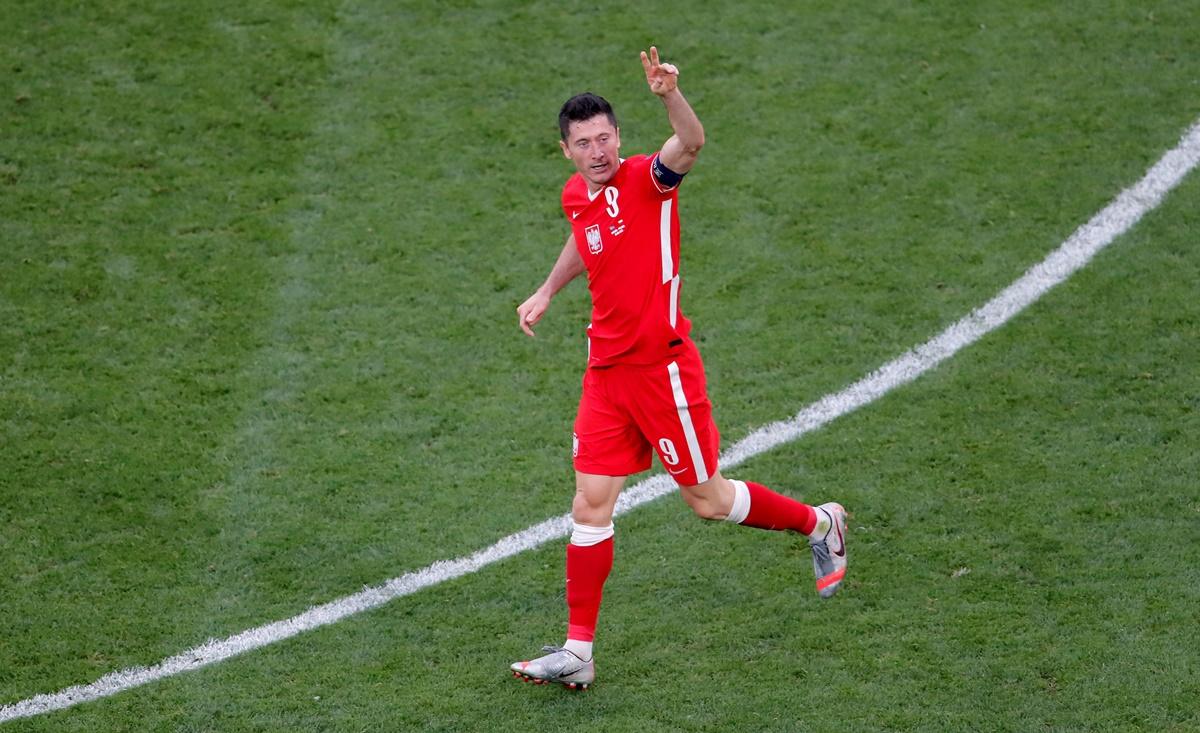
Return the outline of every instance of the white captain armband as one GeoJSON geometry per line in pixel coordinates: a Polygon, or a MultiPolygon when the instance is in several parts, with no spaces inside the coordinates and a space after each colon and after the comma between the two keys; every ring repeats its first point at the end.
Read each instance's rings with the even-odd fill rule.
{"type": "Polygon", "coordinates": [[[669,190],[675,188],[683,179],[686,173],[678,173],[672,170],[662,163],[659,155],[655,155],[652,162],[652,172],[656,180],[664,189],[669,190]]]}

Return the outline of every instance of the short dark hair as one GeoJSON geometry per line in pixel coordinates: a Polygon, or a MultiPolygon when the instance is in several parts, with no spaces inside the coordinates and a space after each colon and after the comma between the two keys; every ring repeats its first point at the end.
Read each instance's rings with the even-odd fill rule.
{"type": "Polygon", "coordinates": [[[559,125],[562,140],[567,141],[569,133],[569,125],[573,122],[583,122],[601,114],[606,115],[612,125],[617,128],[617,119],[610,103],[603,98],[590,92],[586,92],[572,97],[563,104],[559,116],[559,125]]]}

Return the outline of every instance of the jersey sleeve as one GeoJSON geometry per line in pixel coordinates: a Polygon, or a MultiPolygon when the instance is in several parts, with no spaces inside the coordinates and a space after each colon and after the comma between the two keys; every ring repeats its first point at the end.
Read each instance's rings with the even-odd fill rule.
{"type": "Polygon", "coordinates": [[[660,152],[653,155],[651,161],[651,171],[654,182],[660,191],[668,191],[676,189],[680,186],[686,173],[679,173],[667,167],[661,159],[661,150],[660,152]]]}
{"type": "Polygon", "coordinates": [[[647,195],[660,199],[670,198],[678,188],[678,184],[669,188],[662,184],[654,174],[653,165],[660,152],[656,152],[650,155],[637,156],[637,167],[633,172],[633,179],[638,187],[645,191],[647,195]]]}

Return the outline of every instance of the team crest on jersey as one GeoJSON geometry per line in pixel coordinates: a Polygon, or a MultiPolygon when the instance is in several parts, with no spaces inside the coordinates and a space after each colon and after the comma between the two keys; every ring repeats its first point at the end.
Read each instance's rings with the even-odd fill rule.
{"type": "Polygon", "coordinates": [[[599,225],[592,225],[585,228],[585,233],[589,252],[594,255],[599,254],[603,248],[603,244],[601,238],[601,234],[599,225]]]}

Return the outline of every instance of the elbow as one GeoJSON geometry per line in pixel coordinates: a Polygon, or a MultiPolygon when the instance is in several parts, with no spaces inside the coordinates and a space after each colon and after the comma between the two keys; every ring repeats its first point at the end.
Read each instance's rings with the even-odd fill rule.
{"type": "Polygon", "coordinates": [[[684,147],[687,154],[694,157],[698,154],[704,145],[705,141],[704,133],[702,129],[699,129],[693,139],[686,141],[684,147]]]}

